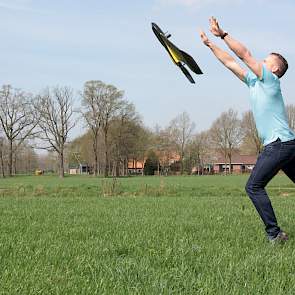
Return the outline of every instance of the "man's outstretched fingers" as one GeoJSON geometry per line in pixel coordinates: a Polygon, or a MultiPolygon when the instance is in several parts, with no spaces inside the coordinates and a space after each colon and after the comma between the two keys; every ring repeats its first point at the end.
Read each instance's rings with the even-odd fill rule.
{"type": "Polygon", "coordinates": [[[200,28],[199,32],[202,42],[207,46],[208,46],[210,41],[209,40],[207,36],[204,31],[203,32],[200,28]]]}

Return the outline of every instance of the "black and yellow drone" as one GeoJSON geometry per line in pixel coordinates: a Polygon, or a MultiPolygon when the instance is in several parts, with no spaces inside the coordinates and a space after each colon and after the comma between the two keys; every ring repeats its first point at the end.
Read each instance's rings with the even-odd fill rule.
{"type": "Polygon", "coordinates": [[[185,67],[186,64],[190,70],[197,74],[203,74],[201,70],[195,61],[190,55],[176,47],[172,42],[167,39],[171,37],[171,34],[166,34],[161,30],[157,24],[153,23],[152,24],[152,29],[154,33],[160,42],[162,44],[169,54],[174,63],[179,67],[191,83],[195,83],[194,79],[192,77],[189,72],[185,67]]]}

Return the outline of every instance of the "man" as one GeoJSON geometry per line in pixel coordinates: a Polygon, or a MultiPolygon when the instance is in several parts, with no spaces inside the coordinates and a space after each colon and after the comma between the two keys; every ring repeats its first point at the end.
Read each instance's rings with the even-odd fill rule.
{"type": "Polygon", "coordinates": [[[272,242],[288,241],[288,235],[279,228],[273,208],[264,187],[271,180],[281,168],[291,180],[295,183],[295,133],[289,127],[283,99],[281,92],[279,79],[283,76],[288,68],[288,63],[279,53],[271,53],[261,62],[257,61],[251,54],[247,48],[239,42],[235,40],[225,31],[221,29],[216,19],[212,17],[209,21],[210,23],[210,31],[216,36],[224,40],[226,44],[243,62],[247,66],[249,70],[245,70],[236,62],[234,58],[211,42],[203,31],[200,32],[200,36],[204,44],[209,47],[217,58],[241,80],[250,88],[250,102],[256,125],[259,136],[264,146],[263,150],[258,157],[257,162],[246,185],[246,191],[251,199],[265,226],[266,232],[268,239],[272,242]]]}

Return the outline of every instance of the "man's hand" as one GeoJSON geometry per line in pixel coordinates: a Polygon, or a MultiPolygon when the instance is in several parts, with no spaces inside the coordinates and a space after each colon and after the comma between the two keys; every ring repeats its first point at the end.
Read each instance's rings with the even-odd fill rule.
{"type": "Polygon", "coordinates": [[[208,46],[215,56],[229,69],[240,79],[241,79],[243,82],[246,74],[246,71],[242,68],[240,66],[234,59],[234,58],[230,56],[227,52],[223,50],[218,47],[208,39],[207,35],[201,30],[199,32],[202,42],[207,46],[208,46]]]}
{"type": "MultiPolygon", "coordinates": [[[[243,44],[238,41],[234,40],[231,36],[229,36],[224,40],[227,45],[235,54],[235,55],[239,57],[255,75],[261,79],[262,75],[262,63],[258,62],[255,58],[253,58],[250,52],[243,44]]],[[[210,30],[215,36],[220,37],[224,36],[225,32],[220,27],[216,18],[212,17],[209,20],[210,26],[210,30]]]]}
{"type": "Polygon", "coordinates": [[[224,35],[225,32],[221,29],[216,18],[212,17],[209,20],[210,26],[210,30],[216,37],[220,37],[224,35]]]}
{"type": "Polygon", "coordinates": [[[206,46],[210,47],[211,43],[211,42],[208,38],[206,34],[205,35],[204,31],[200,30],[199,33],[202,41],[206,46]]]}

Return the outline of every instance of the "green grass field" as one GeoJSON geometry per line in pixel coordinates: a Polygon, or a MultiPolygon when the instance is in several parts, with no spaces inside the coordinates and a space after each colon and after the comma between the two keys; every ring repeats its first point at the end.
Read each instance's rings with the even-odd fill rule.
{"type": "Polygon", "coordinates": [[[295,187],[285,176],[279,175],[269,184],[268,189],[281,226],[290,234],[290,241],[285,245],[272,246],[266,242],[262,225],[244,190],[247,176],[136,177],[105,180],[86,176],[68,177],[61,181],[55,176],[0,178],[0,294],[145,294],[295,294],[295,274],[294,270],[295,248],[295,187]]]}

